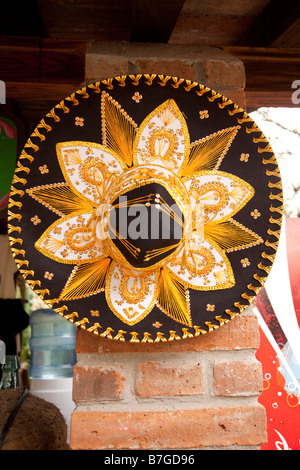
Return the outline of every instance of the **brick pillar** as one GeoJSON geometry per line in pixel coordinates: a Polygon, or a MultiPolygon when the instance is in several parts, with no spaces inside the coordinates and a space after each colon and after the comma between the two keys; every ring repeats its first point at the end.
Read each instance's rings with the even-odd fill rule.
{"type": "Polygon", "coordinates": [[[245,72],[243,64],[239,59],[217,48],[203,46],[168,44],[148,44],[120,42],[116,43],[112,42],[104,43],[95,42],[87,45],[86,58],[86,80],[87,84],[107,78],[116,76],[132,74],[156,74],[169,75],[200,83],[222,94],[241,107],[245,109],[245,72]]]}
{"type": "MultiPolygon", "coordinates": [[[[73,396],[76,408],[71,417],[70,445],[72,449],[220,449],[224,448],[243,449],[259,449],[261,444],[266,441],[266,422],[265,409],[256,401],[262,390],[262,373],[260,364],[254,356],[259,344],[259,333],[257,319],[250,306],[246,311],[214,332],[189,339],[164,343],[124,343],[99,337],[81,329],[77,331],[77,364],[74,369],[73,396]]],[[[244,67],[241,61],[218,49],[208,47],[152,44],[123,43],[95,43],[88,46],[86,58],[86,79],[87,83],[115,76],[141,73],[171,75],[201,83],[221,93],[239,105],[245,107],[244,85],[245,81],[244,67]]]]}

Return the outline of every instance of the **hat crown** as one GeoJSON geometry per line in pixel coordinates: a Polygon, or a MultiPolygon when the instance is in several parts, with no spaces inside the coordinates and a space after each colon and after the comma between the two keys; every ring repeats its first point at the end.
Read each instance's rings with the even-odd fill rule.
{"type": "Polygon", "coordinates": [[[178,247],[183,236],[184,216],[174,199],[163,185],[159,183],[149,183],[128,191],[124,193],[113,201],[110,209],[108,229],[110,239],[121,256],[134,268],[148,268],[161,262],[171,255],[178,247]]]}

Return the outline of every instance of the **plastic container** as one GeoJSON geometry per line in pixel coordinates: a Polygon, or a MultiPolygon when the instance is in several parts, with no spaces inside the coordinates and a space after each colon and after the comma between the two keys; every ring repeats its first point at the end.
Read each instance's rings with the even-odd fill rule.
{"type": "Polygon", "coordinates": [[[41,379],[68,378],[73,376],[73,369],[76,362],[76,352],[75,348],[76,338],[76,327],[68,321],[64,319],[51,309],[40,309],[35,311],[30,315],[31,335],[30,343],[31,353],[31,365],[29,371],[30,378],[41,379]]]}
{"type": "Polygon", "coordinates": [[[73,382],[73,378],[61,378],[49,379],[41,378],[43,379],[33,378],[31,379],[30,388],[30,392],[36,396],[45,400],[55,405],[59,409],[61,413],[64,417],[67,425],[67,437],[68,443],[70,436],[70,427],[71,415],[74,410],[76,406],[72,399],[73,382]]]}
{"type": "Polygon", "coordinates": [[[20,366],[20,364],[19,359],[17,355],[6,355],[5,364],[4,364],[2,377],[0,383],[0,389],[11,389],[19,387],[19,378],[18,373],[20,366]]]}

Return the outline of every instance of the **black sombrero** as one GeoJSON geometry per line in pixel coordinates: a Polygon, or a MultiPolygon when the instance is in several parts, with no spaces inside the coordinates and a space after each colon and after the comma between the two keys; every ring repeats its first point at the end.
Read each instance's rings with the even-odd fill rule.
{"type": "Polygon", "coordinates": [[[194,82],[162,75],[129,75],[101,81],[77,91],[53,108],[38,125],[28,140],[19,159],[10,194],[8,231],[15,261],[30,287],[55,311],[78,326],[101,336],[135,342],[169,341],[204,334],[226,323],[250,304],[264,283],[274,260],[280,232],[283,200],[279,168],[269,143],[252,119],[238,106],[218,93],[194,82]]]}

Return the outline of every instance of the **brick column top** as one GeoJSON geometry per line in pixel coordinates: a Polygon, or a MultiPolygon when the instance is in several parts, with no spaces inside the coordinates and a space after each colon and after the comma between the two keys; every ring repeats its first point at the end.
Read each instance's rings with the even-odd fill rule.
{"type": "Polygon", "coordinates": [[[88,83],[116,76],[132,74],[159,74],[173,76],[202,84],[221,93],[241,107],[245,109],[245,96],[244,92],[245,82],[245,71],[242,61],[221,49],[207,46],[170,44],[131,43],[123,41],[124,42],[91,42],[87,45],[86,58],[86,82],[88,83]]]}

